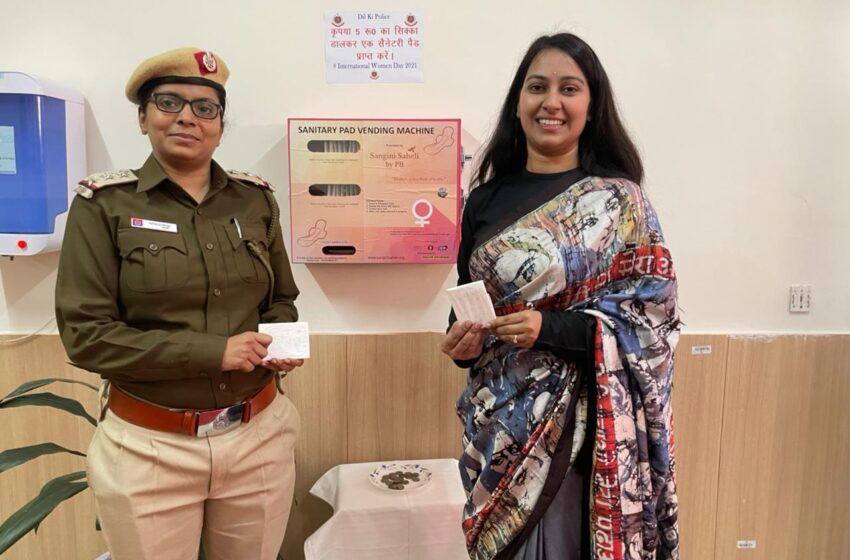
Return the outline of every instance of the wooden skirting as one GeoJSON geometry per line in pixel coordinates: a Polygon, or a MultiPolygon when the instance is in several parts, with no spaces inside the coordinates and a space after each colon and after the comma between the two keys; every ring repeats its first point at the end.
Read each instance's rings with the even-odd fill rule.
{"type": "MultiPolygon", "coordinates": [[[[844,473],[850,461],[850,416],[843,411],[850,397],[850,335],[820,336],[746,337],[683,335],[677,355],[674,402],[682,555],[685,560],[784,560],[842,558],[850,548],[850,478],[844,473]],[[737,541],[756,540],[756,550],[738,550],[737,541]],[[694,353],[694,347],[710,347],[710,352],[694,353]]],[[[455,401],[465,383],[465,374],[438,351],[439,333],[383,335],[314,335],[311,340],[312,358],[285,381],[286,391],[301,412],[302,426],[297,452],[296,498],[283,550],[287,560],[302,558],[302,541],[331,515],[330,507],[307,494],[312,484],[328,467],[347,462],[455,457],[460,451],[460,425],[455,414],[455,401]]],[[[94,558],[106,549],[96,529],[92,495],[87,491],[59,507],[41,526],[38,535],[28,535],[3,557],[11,559],[94,558]]],[[[94,427],[53,409],[20,408],[0,411],[0,450],[47,440],[84,452],[94,427]]],[[[0,346],[0,393],[5,394],[25,381],[43,377],[71,377],[96,383],[97,377],[68,366],[58,336],[42,336],[16,345],[0,346]]],[[[0,519],[4,519],[36,494],[44,481],[85,467],[83,458],[57,453],[0,475],[0,519]]],[[[92,413],[96,407],[96,395],[83,387],[64,385],[47,389],[82,400],[92,413]]]]}

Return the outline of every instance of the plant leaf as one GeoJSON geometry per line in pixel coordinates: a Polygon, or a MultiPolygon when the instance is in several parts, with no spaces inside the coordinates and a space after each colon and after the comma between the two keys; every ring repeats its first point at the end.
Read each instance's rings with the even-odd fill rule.
{"type": "Polygon", "coordinates": [[[29,446],[6,450],[0,453],[0,473],[7,471],[14,467],[44,455],[56,453],[65,452],[85,457],[85,454],[78,451],[68,449],[51,442],[29,446]]]}
{"type": "Polygon", "coordinates": [[[88,383],[71,379],[63,378],[45,378],[27,382],[21,385],[3,398],[3,401],[7,400],[54,382],[58,382],[83,385],[93,390],[98,391],[97,387],[88,383]]]}
{"type": "Polygon", "coordinates": [[[38,393],[34,394],[25,394],[13,398],[0,401],[0,408],[7,408],[31,405],[36,406],[47,406],[61,409],[86,419],[90,423],[95,426],[97,425],[96,420],[88,414],[80,402],[69,398],[59,396],[52,393],[38,393]]]}
{"type": "Polygon", "coordinates": [[[62,501],[70,498],[88,487],[85,477],[85,470],[57,477],[45,484],[37,496],[8,518],[0,526],[0,555],[4,552],[30,531],[35,529],[62,501]]]}

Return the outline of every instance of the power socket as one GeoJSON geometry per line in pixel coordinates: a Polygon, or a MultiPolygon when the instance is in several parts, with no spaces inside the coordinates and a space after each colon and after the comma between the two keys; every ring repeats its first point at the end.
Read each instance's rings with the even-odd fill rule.
{"type": "Polygon", "coordinates": [[[811,285],[791,285],[790,290],[789,311],[792,313],[808,313],[811,308],[811,285]]]}

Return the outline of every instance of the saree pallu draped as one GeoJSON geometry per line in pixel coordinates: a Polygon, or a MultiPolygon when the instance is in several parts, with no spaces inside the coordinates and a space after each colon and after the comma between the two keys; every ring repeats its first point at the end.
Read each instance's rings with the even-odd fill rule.
{"type": "Polygon", "coordinates": [[[673,353],[679,333],[675,275],[656,215],[638,185],[627,180],[590,177],[566,187],[562,193],[518,220],[474,249],[469,261],[471,279],[483,281],[500,315],[531,308],[581,312],[597,317],[590,382],[579,383],[579,366],[544,349],[522,349],[489,336],[482,354],[470,372],[467,388],[457,402],[458,413],[465,425],[460,470],[468,498],[462,523],[471,559],[489,560],[505,549],[523,530],[539,500],[561,436],[573,438],[562,449],[569,452],[571,465],[585,441],[588,415],[588,390],[595,391],[593,466],[590,493],[591,557],[595,560],[677,560],[679,555],[671,400],[673,353]]]}

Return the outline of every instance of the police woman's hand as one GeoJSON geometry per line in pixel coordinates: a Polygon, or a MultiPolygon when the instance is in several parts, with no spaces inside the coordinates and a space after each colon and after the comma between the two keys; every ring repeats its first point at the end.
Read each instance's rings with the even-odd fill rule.
{"type": "Polygon", "coordinates": [[[539,335],[542,323],[542,314],[536,310],[525,310],[497,318],[489,323],[489,327],[492,333],[500,339],[505,342],[521,348],[532,348],[539,335]]]}
{"type": "Polygon", "coordinates": [[[268,353],[267,348],[271,343],[273,339],[270,335],[256,332],[245,332],[238,335],[231,336],[227,340],[222,362],[222,371],[240,370],[244,372],[251,372],[260,364],[268,353]]]}
{"type": "Polygon", "coordinates": [[[273,359],[269,359],[263,362],[264,366],[279,372],[290,372],[297,367],[303,365],[304,361],[303,359],[286,358],[279,359],[278,357],[273,359]]]}
{"type": "Polygon", "coordinates": [[[456,321],[451,327],[441,343],[441,351],[454,360],[466,360],[476,358],[481,354],[484,341],[489,332],[486,327],[478,323],[474,323],[470,321],[456,321]]]}

